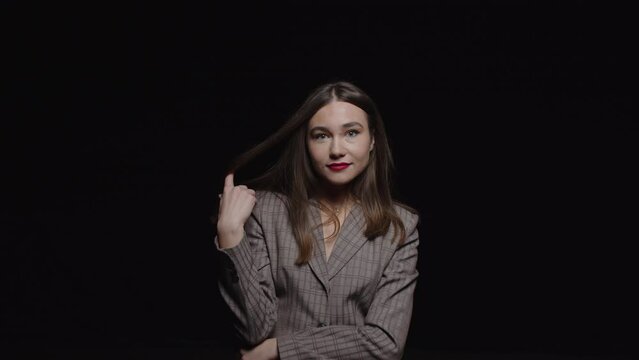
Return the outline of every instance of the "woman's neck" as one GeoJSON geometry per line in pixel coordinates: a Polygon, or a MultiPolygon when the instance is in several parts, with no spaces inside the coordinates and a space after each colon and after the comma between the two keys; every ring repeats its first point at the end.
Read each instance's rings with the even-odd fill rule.
{"type": "Polygon", "coordinates": [[[317,195],[317,200],[323,204],[330,207],[332,209],[341,209],[349,206],[352,200],[352,196],[348,190],[325,190],[317,195]]]}

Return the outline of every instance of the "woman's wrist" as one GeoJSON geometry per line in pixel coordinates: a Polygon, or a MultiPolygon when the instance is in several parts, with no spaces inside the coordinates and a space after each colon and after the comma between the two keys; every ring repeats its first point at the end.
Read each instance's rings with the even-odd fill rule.
{"type": "Polygon", "coordinates": [[[218,243],[221,248],[230,248],[238,245],[241,241],[244,235],[244,231],[243,227],[238,227],[240,228],[234,227],[229,228],[221,227],[218,223],[217,233],[218,239],[218,243]]]}

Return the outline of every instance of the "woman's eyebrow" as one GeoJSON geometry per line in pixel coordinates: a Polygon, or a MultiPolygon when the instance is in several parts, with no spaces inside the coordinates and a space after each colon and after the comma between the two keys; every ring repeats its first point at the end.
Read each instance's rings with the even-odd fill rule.
{"type": "Polygon", "coordinates": [[[359,122],[348,122],[350,123],[343,124],[342,127],[344,128],[357,127],[355,126],[363,127],[359,122]]]}
{"type": "MultiPolygon", "coordinates": [[[[360,127],[364,127],[358,122],[350,122],[342,125],[342,128],[360,127]]],[[[323,126],[317,126],[310,129],[310,132],[315,131],[322,131],[329,132],[331,131],[327,128],[323,126]]]]}

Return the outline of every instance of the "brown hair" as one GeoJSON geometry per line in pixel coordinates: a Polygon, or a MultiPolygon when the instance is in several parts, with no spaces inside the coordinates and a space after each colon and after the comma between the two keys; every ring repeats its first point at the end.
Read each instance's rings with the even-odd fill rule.
{"type": "MultiPolygon", "coordinates": [[[[228,172],[234,172],[267,150],[286,140],[286,146],[274,165],[259,176],[245,183],[257,190],[269,190],[286,196],[289,216],[295,237],[300,249],[296,264],[302,264],[309,260],[313,250],[313,241],[311,226],[308,222],[308,208],[312,205],[310,201],[319,189],[320,181],[313,169],[309,157],[306,144],[308,122],[319,109],[333,101],[348,102],[364,110],[367,115],[370,132],[375,141],[368,165],[365,170],[354,179],[350,185],[351,193],[362,207],[366,221],[365,237],[372,238],[386,234],[392,223],[394,230],[394,239],[403,244],[406,237],[406,228],[395,210],[391,192],[391,174],[394,166],[391,153],[382,119],[372,99],[353,83],[341,81],[323,85],[316,88],[281,128],[265,140],[235,159],[228,172]]],[[[397,203],[405,208],[415,213],[410,207],[397,203]]],[[[332,217],[332,222],[336,221],[337,217],[332,217]]]]}

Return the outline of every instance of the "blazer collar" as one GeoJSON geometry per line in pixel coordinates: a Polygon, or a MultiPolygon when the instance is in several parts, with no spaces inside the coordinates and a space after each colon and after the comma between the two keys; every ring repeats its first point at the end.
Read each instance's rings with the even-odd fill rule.
{"type": "Polygon", "coordinates": [[[320,210],[315,206],[311,204],[309,214],[312,218],[310,224],[316,228],[313,229],[314,243],[313,254],[309,264],[314,273],[326,288],[329,281],[342,269],[361,247],[365,244],[367,239],[363,233],[366,226],[366,223],[362,208],[359,204],[355,204],[350,210],[341,228],[335,245],[328,261],[326,261],[324,241],[324,237],[322,226],[318,226],[321,221],[321,217],[320,210]]]}
{"type": "Polygon", "coordinates": [[[320,280],[326,291],[329,288],[328,283],[329,278],[327,264],[325,258],[325,249],[323,239],[323,234],[319,209],[311,205],[309,210],[310,223],[312,227],[312,231],[314,243],[311,258],[309,262],[311,269],[315,275],[320,280]]]}

